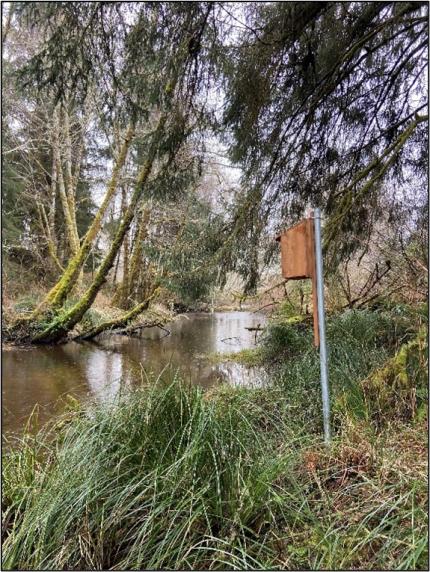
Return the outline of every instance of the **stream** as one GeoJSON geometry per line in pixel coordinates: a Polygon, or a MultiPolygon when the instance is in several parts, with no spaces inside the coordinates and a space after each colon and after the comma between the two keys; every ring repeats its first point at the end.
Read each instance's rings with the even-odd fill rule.
{"type": "Polygon", "coordinates": [[[207,388],[225,382],[236,385],[256,386],[262,384],[263,374],[259,368],[250,368],[231,361],[214,364],[208,357],[215,353],[230,353],[255,346],[256,337],[255,332],[245,329],[265,324],[265,315],[248,312],[213,312],[182,315],[166,326],[167,332],[157,327],[142,330],[140,337],[111,335],[92,342],[71,342],[61,345],[20,348],[9,348],[2,352],[2,432],[21,431],[34,408],[38,408],[38,426],[60,413],[65,408],[65,395],[71,395],[80,401],[91,399],[102,401],[113,398],[122,387],[132,387],[146,381],[152,375],[157,375],[166,368],[178,373],[184,380],[207,388]]]}

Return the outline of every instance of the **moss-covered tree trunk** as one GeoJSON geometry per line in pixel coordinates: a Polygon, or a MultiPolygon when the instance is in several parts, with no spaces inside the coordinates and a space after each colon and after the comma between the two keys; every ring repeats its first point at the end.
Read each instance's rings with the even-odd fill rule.
{"type": "Polygon", "coordinates": [[[123,289],[121,294],[120,303],[120,307],[126,307],[128,295],[129,287],[128,289],[129,271],[129,236],[127,232],[124,238],[123,251],[123,289]]]}
{"type": "Polygon", "coordinates": [[[60,279],[50,291],[41,304],[35,311],[30,319],[35,319],[39,317],[42,312],[61,307],[78,280],[80,272],[90,252],[96,238],[101,228],[103,218],[109,206],[116,191],[120,174],[126,160],[129,148],[134,135],[135,128],[133,123],[128,128],[122,145],[114,166],[104,199],[90,227],[84,237],[81,245],[76,255],[72,257],[60,279]]]}
{"type": "Polygon", "coordinates": [[[52,252],[50,251],[51,256],[61,272],[65,271],[58,257],[58,247],[55,226],[55,221],[57,194],[57,174],[55,157],[53,155],[52,162],[51,182],[49,192],[49,208],[47,217],[47,233],[49,236],[52,246],[52,252]]]}
{"type": "MultiPolygon", "coordinates": [[[[128,288],[129,266],[129,238],[127,233],[124,239],[122,253],[123,251],[122,266],[122,282],[118,286],[113,299],[112,304],[125,309],[126,307],[126,300],[128,296],[128,288]]],[[[122,187],[121,214],[123,216],[127,208],[127,199],[125,186],[122,187]]]]}
{"type": "Polygon", "coordinates": [[[105,282],[108,274],[123,243],[124,238],[129,229],[135,215],[147,181],[151,173],[156,154],[158,140],[164,129],[166,117],[162,116],[159,121],[152,145],[147,158],[139,174],[131,200],[123,219],[116,233],[110,249],[103,260],[98,269],[95,278],[78,303],[74,305],[71,309],[54,319],[48,327],[33,337],[33,343],[46,343],[57,342],[64,338],[67,334],[82,318],[85,313],[92,305],[100,289],[105,282]]]}
{"type": "Polygon", "coordinates": [[[127,263],[124,255],[124,270],[122,283],[119,286],[114,301],[120,308],[129,309],[133,298],[136,293],[138,286],[139,272],[142,261],[143,244],[147,234],[150,212],[149,208],[141,207],[140,216],[137,225],[137,229],[133,241],[133,248],[131,253],[130,262],[128,259],[128,251],[127,254],[127,263]]]}
{"type": "MultiPolygon", "coordinates": [[[[73,189],[66,185],[67,178],[64,173],[61,152],[62,142],[60,138],[60,119],[59,110],[55,108],[53,118],[53,154],[55,159],[58,182],[58,189],[62,207],[68,240],[70,250],[73,256],[76,255],[79,249],[79,238],[77,228],[75,208],[75,201],[73,189]]],[[[67,169],[72,167],[67,165],[67,169]]]]}
{"type": "Polygon", "coordinates": [[[140,314],[148,308],[151,301],[155,298],[159,291],[157,286],[150,295],[142,302],[138,304],[118,318],[106,321],[80,335],[77,339],[85,340],[89,340],[106,331],[110,331],[125,327],[140,314]]]}
{"type": "MultiPolygon", "coordinates": [[[[81,132],[79,139],[74,146],[75,163],[73,162],[72,155],[72,144],[70,120],[70,112],[64,105],[62,109],[62,114],[64,134],[64,149],[65,171],[65,179],[67,199],[71,216],[73,222],[76,247],[73,253],[74,257],[78,253],[80,246],[76,214],[76,202],[77,188],[84,143],[83,137],[81,132]]],[[[76,282],[76,286],[81,285],[83,278],[83,268],[81,268],[76,282]]]]}
{"type": "Polygon", "coordinates": [[[139,272],[142,261],[143,245],[148,233],[148,228],[150,217],[150,208],[142,208],[142,210],[139,222],[130,263],[129,282],[129,295],[133,295],[138,285],[139,272]]]}

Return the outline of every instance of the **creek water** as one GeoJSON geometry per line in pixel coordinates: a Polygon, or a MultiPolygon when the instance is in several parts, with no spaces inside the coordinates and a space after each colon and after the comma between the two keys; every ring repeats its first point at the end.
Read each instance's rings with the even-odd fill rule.
{"type": "Polygon", "coordinates": [[[65,397],[71,395],[79,400],[94,399],[101,401],[112,398],[121,388],[137,385],[166,369],[179,374],[183,380],[208,388],[223,382],[239,385],[260,385],[263,380],[263,372],[257,368],[249,368],[231,361],[214,364],[209,358],[210,354],[234,352],[255,346],[255,332],[245,329],[265,324],[265,315],[247,312],[215,312],[211,313],[194,313],[180,316],[173,322],[167,325],[168,332],[156,327],[143,330],[139,337],[128,337],[117,335],[106,336],[95,342],[72,342],[62,345],[8,349],[2,353],[2,427],[4,432],[21,430],[34,408],[38,407],[38,425],[42,424],[52,417],[59,414],[66,404],[65,397]]]}

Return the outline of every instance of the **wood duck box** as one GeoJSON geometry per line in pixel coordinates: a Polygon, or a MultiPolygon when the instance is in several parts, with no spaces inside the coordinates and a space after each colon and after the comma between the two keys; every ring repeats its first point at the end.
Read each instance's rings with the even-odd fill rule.
{"type": "Polygon", "coordinates": [[[314,274],[315,265],[314,242],[313,219],[309,218],[298,223],[275,238],[280,242],[281,248],[281,265],[283,277],[292,280],[312,278],[314,274]]]}

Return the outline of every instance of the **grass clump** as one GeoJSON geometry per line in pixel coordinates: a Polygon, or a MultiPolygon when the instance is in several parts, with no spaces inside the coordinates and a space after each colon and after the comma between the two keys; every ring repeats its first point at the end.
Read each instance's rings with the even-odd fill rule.
{"type": "MultiPolygon", "coordinates": [[[[3,555],[5,568],[48,569],[147,569],[224,567],[226,561],[235,568],[264,568],[273,557],[271,548],[263,542],[267,525],[274,522],[278,499],[273,484],[277,476],[284,473],[290,456],[279,456],[274,444],[283,428],[272,422],[270,433],[258,430],[241,409],[246,398],[242,395],[228,405],[219,400],[205,401],[198,389],[181,387],[175,383],[164,389],[143,389],[120,399],[110,407],[96,407],[61,430],[49,447],[49,456],[54,456],[44,472],[31,472],[25,493],[16,507],[14,524],[5,542],[3,555]]],[[[16,453],[10,453],[9,466],[17,462],[16,453]]],[[[8,502],[14,502],[12,491],[7,489],[8,502]]],[[[19,454],[26,455],[29,447],[25,443],[19,454]]]]}
{"type": "MultiPolygon", "coordinates": [[[[394,355],[401,345],[413,340],[422,322],[422,315],[403,308],[392,311],[351,310],[329,318],[326,325],[329,362],[330,390],[334,407],[335,423],[339,423],[339,417],[347,412],[361,419],[368,417],[368,406],[366,402],[364,388],[361,381],[380,368],[394,355]]],[[[282,387],[296,407],[297,413],[296,419],[299,425],[305,423],[321,432],[321,419],[319,355],[313,344],[312,322],[302,321],[295,324],[278,317],[268,328],[262,343],[262,352],[271,368],[274,381],[278,386],[282,387]]],[[[426,371],[425,359],[421,356],[421,361],[415,364],[415,371],[426,371]]]]}
{"type": "Polygon", "coordinates": [[[248,367],[256,367],[264,365],[266,361],[265,354],[261,347],[254,348],[246,348],[236,352],[226,353],[217,353],[208,356],[209,361],[214,364],[226,362],[235,362],[248,367]]]}

